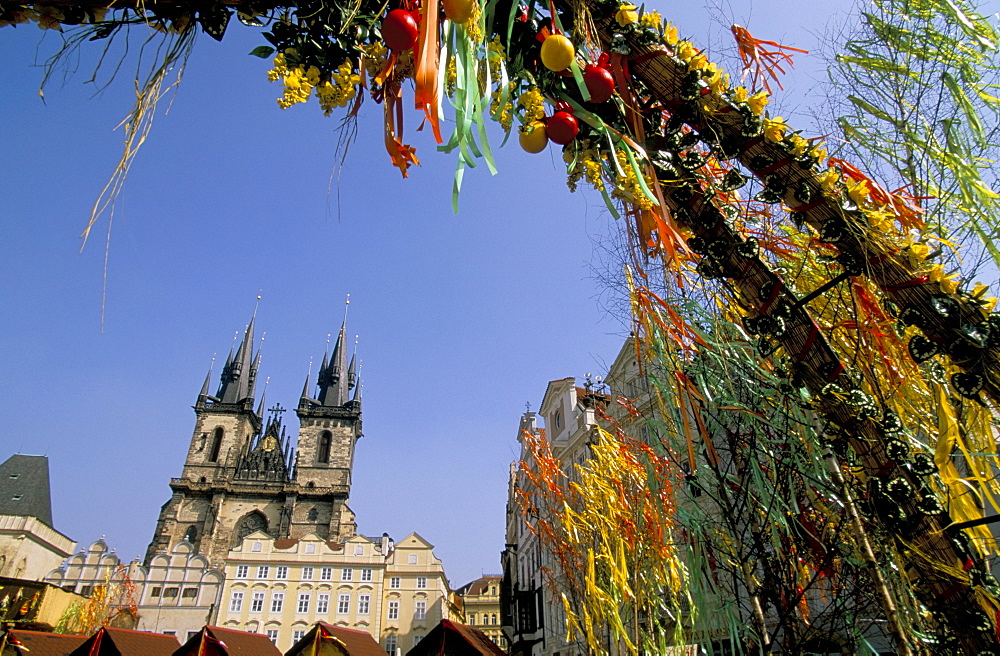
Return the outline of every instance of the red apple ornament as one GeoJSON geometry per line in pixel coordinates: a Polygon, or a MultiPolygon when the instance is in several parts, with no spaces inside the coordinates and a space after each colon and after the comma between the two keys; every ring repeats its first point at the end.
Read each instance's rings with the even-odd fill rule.
{"type": "Polygon", "coordinates": [[[609,99],[613,94],[615,90],[615,81],[610,71],[601,65],[589,64],[585,68],[583,78],[590,95],[590,102],[595,103],[602,103],[609,99]]]}
{"type": "Polygon", "coordinates": [[[389,12],[381,24],[382,37],[386,45],[393,51],[400,52],[412,48],[416,43],[419,31],[417,21],[411,12],[404,9],[395,9],[389,12]]]}
{"type": "Polygon", "coordinates": [[[546,120],[546,134],[551,141],[557,144],[564,145],[573,141],[579,132],[579,126],[577,120],[570,111],[560,109],[546,120]]]}

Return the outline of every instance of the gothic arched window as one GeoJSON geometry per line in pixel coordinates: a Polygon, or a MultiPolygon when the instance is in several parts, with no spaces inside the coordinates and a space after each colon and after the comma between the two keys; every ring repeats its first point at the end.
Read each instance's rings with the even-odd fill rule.
{"type": "Polygon", "coordinates": [[[332,434],[328,431],[323,431],[319,440],[317,452],[317,463],[329,463],[330,457],[332,434]]]}
{"type": "Polygon", "coordinates": [[[214,432],[209,457],[209,462],[217,462],[219,458],[224,433],[224,429],[221,427],[217,427],[214,432]]]}
{"type": "Polygon", "coordinates": [[[186,530],[185,536],[185,540],[194,545],[197,537],[197,527],[193,525],[186,530]]]}
{"type": "Polygon", "coordinates": [[[252,533],[256,531],[267,532],[267,521],[263,514],[258,511],[253,511],[242,518],[238,521],[234,530],[233,538],[233,546],[237,547],[241,545],[244,538],[252,533]]]}

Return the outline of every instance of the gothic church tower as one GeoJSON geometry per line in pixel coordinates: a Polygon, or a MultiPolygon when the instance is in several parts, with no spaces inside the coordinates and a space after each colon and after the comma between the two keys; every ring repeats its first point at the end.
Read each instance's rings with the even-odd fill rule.
{"type": "Polygon", "coordinates": [[[229,353],[216,395],[210,395],[210,372],[195,403],[196,422],[180,478],[170,479],[171,497],[163,506],[144,560],[147,566],[154,556],[186,538],[216,566],[221,564],[230,549],[250,533],[260,530],[277,539],[300,538],[310,533],[338,543],[355,535],[356,525],[348,504],[355,442],[361,435],[361,401],[353,358],[350,367],[345,366],[344,334],[346,326],[342,326],[332,359],[324,358],[318,381],[318,400],[308,397],[308,380],[297,410],[301,426],[295,446],[286,435],[281,416],[284,410],[278,405],[271,409],[266,424],[264,398],[254,411],[255,386],[261,353],[254,353],[254,318],[250,322],[237,349],[229,353]]]}

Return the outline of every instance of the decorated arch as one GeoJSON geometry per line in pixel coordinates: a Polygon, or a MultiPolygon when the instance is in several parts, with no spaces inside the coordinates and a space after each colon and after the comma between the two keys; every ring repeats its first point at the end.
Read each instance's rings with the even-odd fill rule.
{"type": "Polygon", "coordinates": [[[997,548],[989,527],[997,502],[994,414],[1000,398],[1000,323],[986,288],[962,277],[958,246],[999,259],[993,242],[1000,197],[986,162],[999,102],[983,79],[995,67],[998,33],[968,2],[878,0],[838,59],[848,107],[837,122],[857,162],[768,112],[768,103],[797,49],[758,38],[736,25],[740,72],[728,73],[658,13],[614,0],[515,2],[508,0],[308,0],[288,5],[269,0],[119,2],[53,0],[32,4],[0,0],[0,27],[28,23],[65,32],[63,55],[127,38],[132,28],[154,29],[161,56],[138,86],[120,164],[95,205],[91,227],[114,199],[150,127],[154,109],[201,32],[220,40],[239,24],[262,31],[262,44],[252,53],[269,61],[282,108],[305,102],[355,121],[362,101],[380,104],[387,161],[405,177],[422,159],[403,131],[404,117],[413,114],[457,163],[452,183],[456,208],[466,169],[481,164],[495,170],[494,149],[512,140],[530,154],[554,149],[565,163],[569,185],[590,185],[620,223],[630,250],[624,279],[632,303],[640,359],[659,397],[659,412],[648,419],[657,439],[642,444],[607,430],[575,481],[569,482],[539,444],[531,474],[541,500],[563,510],[538,529],[571,574],[565,598],[568,625],[595,654],[611,644],[632,653],[697,642],[753,653],[834,645],[862,653],[875,633],[890,641],[898,653],[998,653],[999,589],[988,565],[997,548]],[[625,554],[625,537],[644,546],[642,560],[625,554]]]}

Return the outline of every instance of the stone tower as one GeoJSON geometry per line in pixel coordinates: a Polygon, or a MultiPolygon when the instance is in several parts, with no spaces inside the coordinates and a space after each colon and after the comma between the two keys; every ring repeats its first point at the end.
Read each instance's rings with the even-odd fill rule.
{"type": "Polygon", "coordinates": [[[259,351],[254,354],[254,318],[250,322],[237,349],[229,353],[216,394],[210,396],[211,371],[207,377],[194,407],[196,420],[181,476],[170,480],[172,495],[162,507],[155,531],[146,553],[145,562],[186,538],[215,565],[221,564],[230,549],[253,531],[262,531],[277,539],[300,538],[311,533],[337,543],[355,535],[356,525],[348,504],[355,443],[361,434],[361,398],[353,359],[347,368],[343,325],[332,357],[325,357],[319,375],[317,399],[310,398],[308,380],[297,409],[301,425],[296,445],[286,436],[280,404],[270,409],[266,423],[264,398],[255,409],[255,383],[260,360],[259,351]]]}

